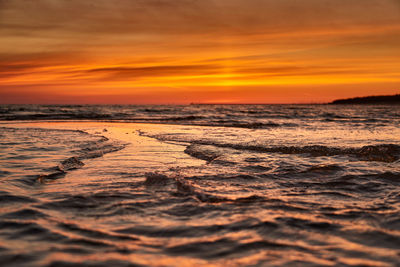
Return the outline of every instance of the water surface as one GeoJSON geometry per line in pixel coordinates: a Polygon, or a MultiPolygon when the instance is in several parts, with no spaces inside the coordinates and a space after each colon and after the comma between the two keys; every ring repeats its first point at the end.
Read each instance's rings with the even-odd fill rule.
{"type": "Polygon", "coordinates": [[[360,266],[397,266],[400,261],[400,106],[256,105],[125,106],[9,106],[0,106],[0,255],[0,262],[5,266],[72,266],[76,263],[84,263],[89,266],[288,266],[293,265],[360,266]]]}

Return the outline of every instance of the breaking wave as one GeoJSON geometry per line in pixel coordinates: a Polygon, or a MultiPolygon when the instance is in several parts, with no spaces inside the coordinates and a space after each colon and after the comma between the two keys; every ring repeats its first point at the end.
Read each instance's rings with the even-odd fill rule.
{"type": "Polygon", "coordinates": [[[319,145],[297,146],[267,146],[258,144],[236,143],[222,143],[206,140],[185,140],[175,139],[174,136],[157,136],[141,133],[142,135],[156,138],[163,141],[185,142],[189,142],[192,144],[186,147],[185,153],[197,158],[209,161],[216,159],[221,156],[220,151],[216,151],[213,147],[252,151],[262,153],[298,154],[308,155],[312,157],[331,156],[351,156],[364,161],[395,162],[400,159],[400,145],[392,144],[384,144],[370,145],[359,147],[334,147],[319,145]]]}

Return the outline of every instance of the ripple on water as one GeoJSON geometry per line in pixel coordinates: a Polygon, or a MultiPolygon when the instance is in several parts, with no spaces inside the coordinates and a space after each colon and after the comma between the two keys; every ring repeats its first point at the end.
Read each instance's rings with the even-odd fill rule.
{"type": "Polygon", "coordinates": [[[23,208],[23,209],[8,213],[3,214],[5,215],[0,215],[0,217],[5,218],[12,219],[25,220],[29,220],[40,219],[48,217],[49,216],[40,211],[36,209],[27,208],[23,208]]]}
{"type": "Polygon", "coordinates": [[[29,203],[33,203],[37,202],[36,200],[30,197],[24,196],[13,195],[8,193],[2,192],[0,194],[0,205],[18,204],[29,203]]]}

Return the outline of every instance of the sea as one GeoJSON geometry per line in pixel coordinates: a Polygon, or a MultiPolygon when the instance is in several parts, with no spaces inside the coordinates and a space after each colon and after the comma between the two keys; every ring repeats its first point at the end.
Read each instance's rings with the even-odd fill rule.
{"type": "Polygon", "coordinates": [[[191,105],[0,105],[0,266],[284,266],[400,266],[400,105],[191,105]]]}

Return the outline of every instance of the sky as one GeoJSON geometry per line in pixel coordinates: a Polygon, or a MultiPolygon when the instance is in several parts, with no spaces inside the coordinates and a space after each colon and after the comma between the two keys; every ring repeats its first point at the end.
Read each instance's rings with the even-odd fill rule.
{"type": "Polygon", "coordinates": [[[400,0],[112,0],[0,0],[0,103],[57,104],[178,104],[199,103],[324,103],[339,98],[372,95],[384,95],[400,93],[400,0]]]}

